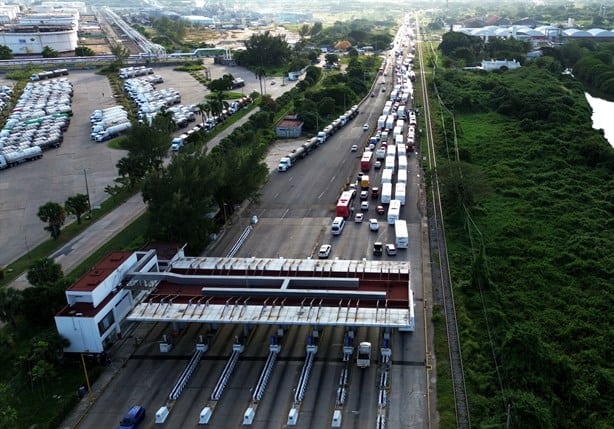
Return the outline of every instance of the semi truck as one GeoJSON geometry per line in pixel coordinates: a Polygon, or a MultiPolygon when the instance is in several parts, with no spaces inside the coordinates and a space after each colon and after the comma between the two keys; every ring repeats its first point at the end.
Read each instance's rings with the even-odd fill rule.
{"type": "Polygon", "coordinates": [[[95,110],[90,116],[90,120],[92,123],[98,121],[102,119],[106,116],[111,115],[114,113],[121,112],[127,113],[123,106],[113,106],[113,107],[102,109],[95,110]]]}
{"type": "Polygon", "coordinates": [[[377,124],[378,129],[382,129],[385,127],[386,123],[386,115],[380,115],[378,119],[377,124]]]}
{"type": "Polygon", "coordinates": [[[326,141],[327,137],[328,137],[326,132],[324,131],[320,131],[317,133],[317,137],[319,144],[322,144],[326,141]]]}
{"type": "Polygon", "coordinates": [[[30,81],[37,81],[68,75],[69,73],[68,69],[63,68],[65,69],[58,69],[51,71],[46,71],[32,74],[30,78],[30,81]]]}
{"type": "Polygon", "coordinates": [[[175,152],[179,151],[185,144],[188,137],[188,135],[187,134],[183,134],[179,136],[172,139],[170,149],[175,152]]]}
{"type": "Polygon", "coordinates": [[[34,160],[42,158],[42,149],[38,146],[34,146],[21,149],[5,149],[0,155],[0,169],[2,169],[15,166],[25,162],[34,160]]]}
{"type": "Polygon", "coordinates": [[[92,126],[92,133],[96,134],[101,132],[115,125],[129,121],[127,114],[119,113],[102,118],[100,121],[95,122],[92,126]]]}
{"type": "Polygon", "coordinates": [[[381,187],[382,189],[380,194],[381,198],[381,203],[384,204],[389,204],[391,200],[392,196],[392,184],[390,183],[383,183],[381,187]]]}
{"type": "Polygon", "coordinates": [[[394,126],[394,123],[395,119],[394,115],[388,115],[386,119],[386,124],[385,128],[388,130],[392,130],[394,126]]]}
{"type": "Polygon", "coordinates": [[[281,158],[277,170],[280,172],[285,172],[295,164],[298,160],[304,156],[305,149],[302,147],[300,147],[295,150],[286,156],[281,158]]]}
{"type": "Polygon", "coordinates": [[[97,142],[103,142],[109,140],[118,136],[131,128],[131,122],[125,122],[113,126],[108,128],[100,133],[96,134],[94,140],[97,142]]]}
{"type": "Polygon", "coordinates": [[[369,368],[371,361],[371,342],[360,342],[358,349],[356,360],[357,366],[360,368],[369,368]]]}

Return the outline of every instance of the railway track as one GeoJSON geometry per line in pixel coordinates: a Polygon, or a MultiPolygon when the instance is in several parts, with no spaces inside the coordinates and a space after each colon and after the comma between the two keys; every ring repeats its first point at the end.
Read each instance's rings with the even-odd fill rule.
{"type": "MultiPolygon", "coordinates": [[[[422,114],[425,125],[421,140],[427,153],[429,168],[432,176],[431,187],[431,204],[429,208],[430,240],[433,269],[431,273],[439,279],[433,278],[433,283],[439,282],[441,294],[440,296],[444,311],[449,350],[449,359],[451,369],[457,427],[463,429],[471,428],[468,403],[465,386],[461,347],[459,338],[452,285],[451,280],[445,236],[445,232],[437,171],[437,162],[433,137],[430,108],[429,104],[427,80],[424,71],[424,61],[421,43],[417,43],[416,50],[420,66],[419,75],[423,103],[422,114]]],[[[416,40],[420,42],[420,30],[418,21],[416,18],[416,40]]]]}

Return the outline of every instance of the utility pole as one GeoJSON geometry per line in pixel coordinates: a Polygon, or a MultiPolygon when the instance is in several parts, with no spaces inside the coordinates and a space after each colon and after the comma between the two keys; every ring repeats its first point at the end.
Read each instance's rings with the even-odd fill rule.
{"type": "Polygon", "coordinates": [[[84,355],[85,354],[81,353],[81,358],[85,377],[86,385],[88,392],[88,396],[90,404],[93,402],[91,386],[89,380],[89,378],[85,362],[84,355]]]}
{"type": "Polygon", "coordinates": [[[92,212],[91,203],[89,189],[88,185],[87,174],[85,167],[83,170],[84,174],[86,191],[88,203],[89,220],[92,216],[92,212]]]}

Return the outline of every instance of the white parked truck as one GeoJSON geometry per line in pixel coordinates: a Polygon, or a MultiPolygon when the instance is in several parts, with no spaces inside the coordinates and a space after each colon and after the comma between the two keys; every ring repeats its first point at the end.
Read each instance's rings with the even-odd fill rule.
{"type": "Polygon", "coordinates": [[[34,146],[32,147],[23,148],[17,149],[5,149],[0,156],[4,159],[0,160],[0,165],[5,165],[5,167],[0,167],[1,168],[12,167],[25,162],[42,158],[42,149],[38,146],[34,146]]]}
{"type": "Polygon", "coordinates": [[[130,122],[124,122],[110,127],[101,133],[97,134],[94,139],[97,142],[103,142],[110,139],[114,138],[118,136],[122,133],[130,129],[132,125],[130,122]]]}

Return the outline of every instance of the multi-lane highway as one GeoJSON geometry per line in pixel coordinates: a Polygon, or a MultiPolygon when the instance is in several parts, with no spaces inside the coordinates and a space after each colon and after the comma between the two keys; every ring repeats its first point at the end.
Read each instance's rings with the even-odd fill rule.
{"type": "MultiPolygon", "coordinates": [[[[372,242],[394,243],[394,228],[388,225],[385,215],[377,215],[374,208],[379,202],[369,197],[370,205],[364,219],[377,218],[380,226],[377,232],[370,231],[366,222],[356,223],[350,218],[341,236],[331,236],[330,227],[339,193],[355,180],[360,169],[360,154],[372,132],[362,130],[366,122],[373,131],[394,81],[393,56],[387,60],[386,78],[387,92],[375,91],[377,97],[368,97],[361,103],[359,115],[307,157],[286,172],[273,172],[262,192],[260,201],[251,205],[240,222],[247,224],[251,215],[258,215],[258,222],[236,255],[240,257],[316,258],[320,244],[332,244],[331,258],[401,260],[409,261],[411,268],[411,286],[414,293],[416,329],[413,333],[390,332],[391,360],[385,394],[385,427],[428,428],[424,328],[422,320],[424,299],[422,251],[423,245],[422,181],[418,153],[409,155],[406,205],[402,207],[400,218],[407,220],[410,246],[394,256],[373,257],[372,242]],[[360,147],[356,153],[349,150],[354,143],[360,147]]],[[[153,325],[141,323],[123,347],[132,348],[119,375],[96,401],[78,427],[83,428],[113,427],[131,404],[141,404],[149,410],[144,427],[154,427],[155,411],[166,404],[171,411],[163,426],[167,428],[197,427],[201,410],[208,405],[214,411],[208,425],[215,428],[243,427],[246,409],[256,406],[252,428],[285,428],[306,353],[307,336],[314,334],[312,326],[286,326],[280,339],[281,349],[261,400],[254,404],[252,396],[269,352],[270,337],[278,334],[279,327],[260,325],[249,330],[239,325],[214,326],[194,324],[181,327],[158,323],[153,325]],[[168,400],[169,393],[194,352],[195,344],[201,337],[210,345],[179,398],[173,401],[168,400]],[[245,347],[220,399],[213,402],[211,396],[231,354],[234,341],[245,337],[245,347]],[[168,353],[160,353],[159,341],[175,332],[180,332],[171,339],[175,347],[168,353]]],[[[343,428],[375,428],[383,392],[378,387],[384,367],[380,349],[385,332],[377,327],[359,328],[355,333],[355,346],[360,340],[373,343],[373,359],[370,368],[358,368],[352,355],[346,380],[342,384],[347,394],[340,395],[340,378],[346,365],[343,361],[344,326],[323,328],[318,333],[318,349],[303,400],[300,404],[296,428],[313,428],[331,427],[335,410],[339,411],[343,428]]],[[[381,171],[372,169],[368,172],[373,186],[381,186],[381,171]]],[[[230,248],[220,245],[214,248],[211,256],[224,256],[230,248]]],[[[360,210],[357,197],[354,206],[356,214],[360,210]]]]}

